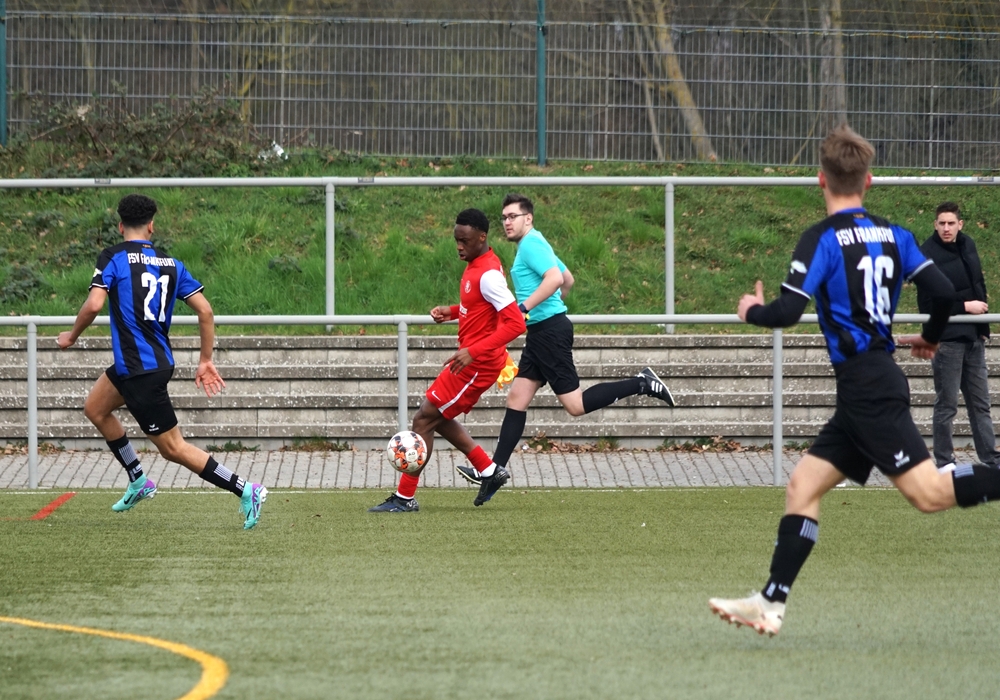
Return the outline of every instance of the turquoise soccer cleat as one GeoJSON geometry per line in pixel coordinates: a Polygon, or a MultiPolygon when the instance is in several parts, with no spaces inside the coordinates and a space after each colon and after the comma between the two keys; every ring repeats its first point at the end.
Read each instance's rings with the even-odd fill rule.
{"type": "Polygon", "coordinates": [[[240,509],[245,518],[244,529],[251,529],[256,525],[259,519],[263,503],[266,499],[268,491],[262,484],[253,483],[246,486],[242,497],[241,498],[240,509]]]}
{"type": "Polygon", "coordinates": [[[142,500],[154,497],[157,489],[155,482],[145,476],[143,476],[134,482],[130,483],[125,493],[121,499],[112,506],[112,510],[118,512],[122,512],[130,509],[142,500]]]}

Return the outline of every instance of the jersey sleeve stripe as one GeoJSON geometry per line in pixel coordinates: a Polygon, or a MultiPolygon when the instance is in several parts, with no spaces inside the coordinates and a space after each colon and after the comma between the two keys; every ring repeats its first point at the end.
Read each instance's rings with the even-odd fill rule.
{"type": "Polygon", "coordinates": [[[801,295],[807,299],[811,299],[811,295],[800,289],[791,285],[787,283],[782,283],[782,287],[796,293],[801,295]]]}
{"type": "Polygon", "coordinates": [[[204,290],[204,286],[202,285],[188,294],[181,297],[179,297],[183,300],[185,300],[189,298],[195,294],[200,292],[204,290]]]}
{"type": "Polygon", "coordinates": [[[934,264],[933,260],[927,259],[914,270],[907,276],[907,280],[913,279],[917,274],[928,266],[934,264]]]}

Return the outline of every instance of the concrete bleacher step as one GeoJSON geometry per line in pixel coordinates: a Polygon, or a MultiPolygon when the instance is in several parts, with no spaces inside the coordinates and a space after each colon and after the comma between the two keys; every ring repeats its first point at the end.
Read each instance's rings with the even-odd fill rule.
{"type": "MultiPolygon", "coordinates": [[[[193,385],[198,338],[185,336],[173,340],[177,367],[170,389],[185,435],[197,440],[282,443],[313,438],[376,443],[397,429],[397,336],[219,337],[215,360],[227,383],[226,392],[210,400],[193,385]]],[[[650,364],[672,389],[679,406],[673,410],[647,397],[632,397],[580,419],[569,417],[546,386],[531,405],[526,437],[540,431],[555,439],[586,441],[606,437],[657,445],[665,439],[685,440],[718,436],[766,441],[771,437],[771,339],[770,335],[663,336],[578,336],[574,352],[583,385],[632,376],[650,364]]],[[[49,336],[38,342],[39,435],[42,439],[95,440],[98,435],[81,412],[92,383],[111,361],[110,342],[107,337],[85,337],[71,351],[59,351],[49,336]]],[[[812,438],[834,409],[834,376],[820,336],[785,334],[782,352],[784,436],[796,439],[812,438]]],[[[23,440],[26,434],[26,358],[24,338],[0,338],[0,439],[23,440]]],[[[411,336],[408,353],[407,407],[410,418],[423,399],[423,392],[456,346],[454,336],[411,336]]],[[[914,360],[901,351],[896,358],[910,378],[915,419],[923,433],[929,436],[933,386],[930,363],[914,360]]],[[[505,395],[493,388],[463,421],[475,438],[495,438],[504,413],[505,395]]],[[[1000,374],[1000,348],[988,350],[990,372],[1000,374]]],[[[960,410],[955,434],[968,436],[968,427],[960,410]]],[[[136,430],[130,417],[123,417],[130,430],[136,430]]],[[[516,359],[520,341],[510,347],[516,359]]]]}

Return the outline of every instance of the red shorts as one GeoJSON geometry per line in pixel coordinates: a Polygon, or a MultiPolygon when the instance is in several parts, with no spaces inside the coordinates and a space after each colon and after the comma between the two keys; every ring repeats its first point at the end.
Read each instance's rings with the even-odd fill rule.
{"type": "Polygon", "coordinates": [[[473,363],[457,374],[453,373],[449,368],[445,368],[427,390],[426,397],[439,411],[445,419],[451,419],[461,414],[468,413],[478,401],[482,394],[494,384],[505,365],[505,357],[498,363],[473,363]]]}

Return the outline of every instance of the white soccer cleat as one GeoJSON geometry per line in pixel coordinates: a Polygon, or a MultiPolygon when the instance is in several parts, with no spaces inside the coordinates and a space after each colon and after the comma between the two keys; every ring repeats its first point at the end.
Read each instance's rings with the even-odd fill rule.
{"type": "Polygon", "coordinates": [[[710,598],[709,603],[711,610],[721,618],[738,626],[745,625],[755,630],[762,635],[766,633],[772,637],[780,632],[786,607],[785,603],[769,601],[759,592],[747,598],[739,599],[732,599],[710,598]]]}

